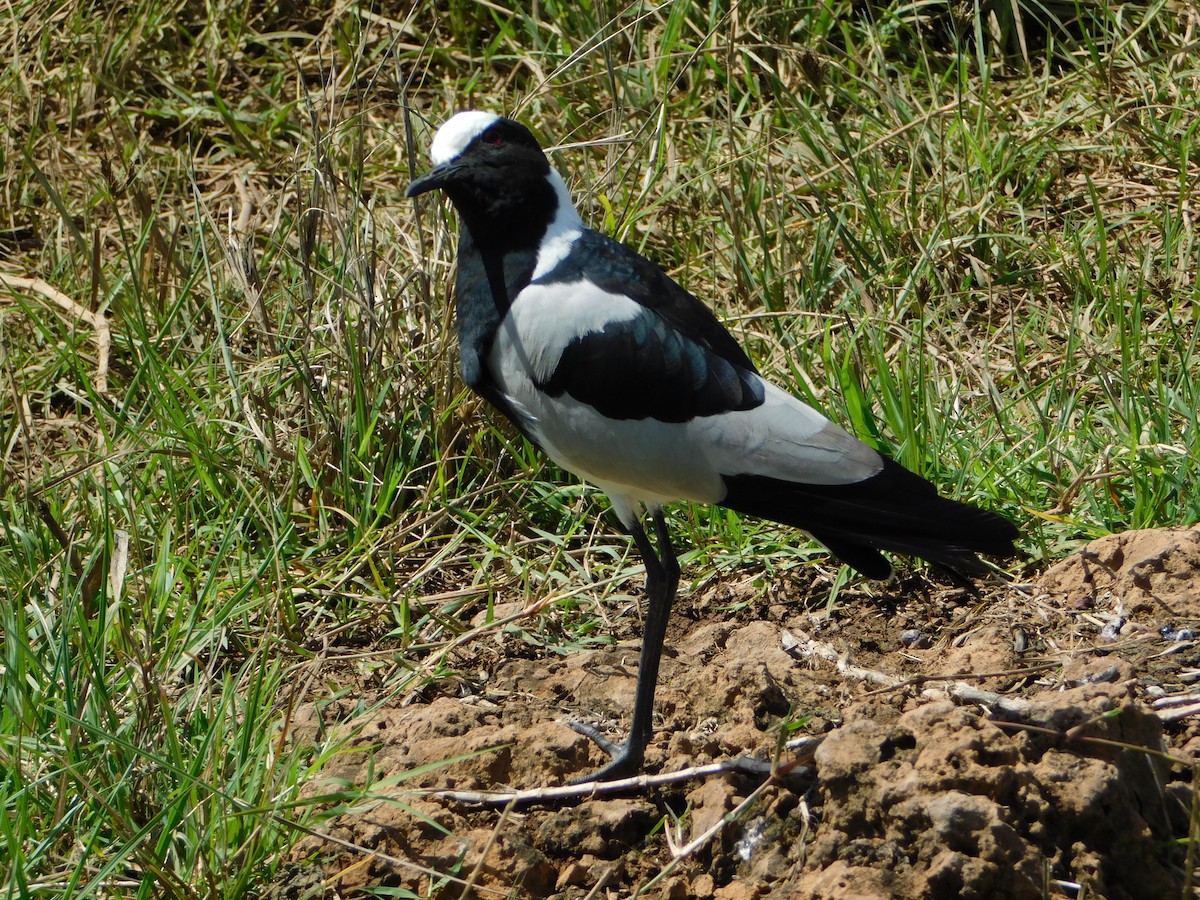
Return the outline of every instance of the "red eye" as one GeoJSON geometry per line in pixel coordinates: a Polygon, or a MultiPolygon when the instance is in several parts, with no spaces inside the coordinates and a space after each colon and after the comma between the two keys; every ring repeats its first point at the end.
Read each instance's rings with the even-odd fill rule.
{"type": "Polygon", "coordinates": [[[481,140],[486,143],[494,146],[498,146],[505,143],[505,139],[503,135],[496,131],[492,131],[481,134],[481,140]]]}

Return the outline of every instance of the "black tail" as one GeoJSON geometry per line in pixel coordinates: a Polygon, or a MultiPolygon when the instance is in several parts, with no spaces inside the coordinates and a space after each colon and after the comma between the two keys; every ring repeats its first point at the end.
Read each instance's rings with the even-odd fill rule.
{"type": "Polygon", "coordinates": [[[921,558],[963,577],[983,575],[989,571],[977,553],[1009,558],[1016,553],[1017,528],[1008,520],[991,512],[940,496],[931,483],[884,456],[883,470],[865,481],[844,485],[818,485],[795,483],[757,475],[725,476],[728,492],[721,505],[746,514],[801,528],[827,547],[838,558],[869,578],[887,579],[893,567],[879,551],[885,550],[921,558]]]}

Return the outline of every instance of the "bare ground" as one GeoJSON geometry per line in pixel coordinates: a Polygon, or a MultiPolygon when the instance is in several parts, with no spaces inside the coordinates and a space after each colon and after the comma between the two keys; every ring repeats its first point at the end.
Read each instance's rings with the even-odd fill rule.
{"type": "Polygon", "coordinates": [[[654,774],[748,754],[770,760],[780,746],[782,722],[792,737],[813,738],[780,758],[806,763],[760,790],[761,778],[726,774],[604,798],[497,811],[434,796],[421,789],[472,790],[557,785],[603,763],[602,753],[564,723],[575,714],[620,733],[632,704],[639,636],[633,628],[609,649],[558,656],[530,652],[514,629],[464,648],[456,669],[465,674],[438,694],[354,717],[373,697],[354,696],[300,710],[292,737],[305,742],[326,728],[355,737],[324,769],[330,785],[417,772],[386,789],[374,807],[342,812],[322,827],[330,837],[305,838],[276,886],[276,896],[353,896],[380,889],[407,889],[419,896],[628,897],[643,889],[648,896],[709,898],[1040,897],[1156,898],[1191,896],[1186,838],[1195,813],[1191,760],[1200,748],[1200,625],[1200,527],[1127,533],[1103,539],[1047,570],[1035,584],[992,587],[982,599],[917,580],[866,596],[847,595],[833,612],[805,610],[786,585],[730,614],[730,588],[715,587],[678,600],[659,686],[657,728],[646,769],[654,774]]]}

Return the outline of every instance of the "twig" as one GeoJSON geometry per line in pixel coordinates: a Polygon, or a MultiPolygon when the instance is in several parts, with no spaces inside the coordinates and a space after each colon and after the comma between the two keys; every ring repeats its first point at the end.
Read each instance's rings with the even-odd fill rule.
{"type": "Polygon", "coordinates": [[[946,681],[943,685],[924,689],[921,696],[932,699],[948,696],[956,700],[989,706],[1006,716],[1021,717],[1029,713],[1031,706],[1028,701],[1003,695],[976,687],[963,681],[946,679],[996,677],[1002,675],[1023,674],[1041,669],[1022,669],[1009,672],[974,675],[968,673],[951,676],[919,676],[904,678],[850,664],[848,654],[839,653],[831,644],[810,638],[800,639],[786,631],[783,637],[783,648],[793,657],[816,658],[834,662],[838,673],[846,677],[874,684],[884,685],[883,690],[891,691],[924,684],[930,681],[946,681]]]}
{"type": "Polygon", "coordinates": [[[645,884],[639,886],[634,896],[640,896],[660,882],[684,861],[710,842],[728,825],[737,820],[753,803],[757,801],[768,788],[778,783],[777,774],[771,773],[768,778],[735,807],[708,829],[683,847],[677,849],[672,847],[672,859],[667,865],[645,884]]]}
{"type": "MultiPolygon", "coordinates": [[[[464,879],[378,850],[370,848],[285,818],[277,814],[272,814],[271,819],[284,826],[327,842],[360,855],[366,860],[377,859],[397,868],[410,870],[429,877],[432,884],[436,879],[466,886],[470,884],[464,879]]],[[[472,889],[476,891],[505,897],[510,896],[508,892],[485,885],[475,885],[472,889]]]]}
{"type": "MultiPolygon", "coordinates": [[[[1141,745],[1084,734],[1085,729],[1093,725],[1094,721],[1085,722],[1066,730],[1025,722],[998,720],[993,723],[1002,728],[1014,729],[1047,736],[1069,744],[1094,745],[1124,751],[1140,753],[1159,759],[1168,764],[1192,769],[1200,773],[1200,768],[1194,761],[1173,755],[1168,752],[1141,745]]],[[[1106,718],[1113,713],[1109,712],[1095,718],[1099,719],[1106,718]]]]}
{"type": "Polygon", "coordinates": [[[81,305],[59,290],[40,278],[27,278],[0,272],[0,283],[12,289],[32,291],[51,301],[60,308],[91,327],[94,333],[93,339],[97,349],[97,366],[95,382],[95,388],[98,394],[106,394],[108,389],[107,382],[111,341],[111,330],[106,317],[81,305]]]}
{"type": "Polygon", "coordinates": [[[1200,696],[1193,692],[1185,694],[1176,694],[1155,699],[1152,704],[1154,714],[1163,722],[1170,722],[1200,714],[1200,696]]]}
{"type": "Polygon", "coordinates": [[[507,822],[515,804],[510,802],[503,810],[487,841],[481,850],[477,862],[459,892],[459,897],[464,900],[471,896],[472,889],[475,885],[477,880],[485,865],[489,855],[503,827],[507,822]]]}
{"type": "Polygon", "coordinates": [[[932,682],[948,682],[960,679],[969,679],[980,680],[1000,678],[1007,678],[1035,674],[1062,667],[1060,662],[1047,662],[1016,669],[1008,669],[999,671],[978,673],[972,672],[958,672],[950,674],[918,674],[899,681],[893,688],[883,688],[872,692],[866,696],[883,693],[898,688],[919,685],[932,682]]]}
{"type": "Polygon", "coordinates": [[[849,655],[840,652],[830,644],[805,636],[800,638],[785,629],[781,636],[782,649],[789,655],[808,659],[816,658],[834,663],[838,673],[857,680],[894,687],[900,683],[901,679],[884,673],[855,666],[849,662],[849,655]]]}
{"type": "MultiPolygon", "coordinates": [[[[536,803],[548,803],[566,800],[581,800],[628,792],[644,792],[652,788],[727,773],[737,773],[760,777],[771,777],[772,763],[748,757],[737,758],[655,775],[642,775],[606,782],[590,782],[509,792],[487,791],[429,791],[430,796],[460,803],[490,807],[521,806],[536,803]]],[[[807,768],[794,762],[777,766],[777,771],[782,775],[807,772],[807,768]]]]}
{"type": "Polygon", "coordinates": [[[611,864],[605,870],[583,900],[594,900],[609,882],[617,870],[617,864],[611,864]]]}
{"type": "Polygon", "coordinates": [[[956,700],[988,706],[1008,717],[1026,717],[1032,709],[1030,702],[1019,698],[1009,697],[979,688],[961,681],[947,683],[940,688],[934,687],[922,691],[922,696],[928,698],[937,698],[946,695],[956,700]]]}

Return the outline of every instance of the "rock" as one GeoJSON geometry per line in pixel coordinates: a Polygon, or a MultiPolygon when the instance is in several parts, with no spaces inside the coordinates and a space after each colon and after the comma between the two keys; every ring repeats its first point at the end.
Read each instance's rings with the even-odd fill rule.
{"type": "Polygon", "coordinates": [[[691,895],[688,883],[681,875],[667,879],[662,886],[659,895],[664,900],[684,900],[691,895]]]}
{"type": "Polygon", "coordinates": [[[831,732],[814,756],[826,815],[810,848],[810,867],[824,870],[828,879],[808,873],[801,882],[816,897],[885,892],[900,896],[1037,898],[1043,896],[1044,873],[1051,867],[1064,878],[1085,883],[1094,895],[1146,898],[1177,895],[1182,886],[1181,851],[1171,842],[1172,826],[1165,812],[1165,767],[1137,746],[1159,750],[1162,730],[1155,717],[1123,698],[1119,684],[1086,684],[1031,706],[1031,719],[1058,734],[1081,728],[1071,743],[1007,729],[948,701],[924,704],[890,722],[860,720],[831,732]],[[1077,844],[1084,848],[1108,848],[1084,867],[1077,844]],[[858,869],[888,874],[865,883],[858,869]]]}
{"type": "Polygon", "coordinates": [[[799,880],[795,896],[801,896],[815,900],[891,900],[897,895],[888,888],[886,873],[878,869],[851,865],[838,859],[822,870],[809,873],[799,880]]]}
{"type": "Polygon", "coordinates": [[[714,900],[755,900],[762,895],[758,886],[740,881],[736,881],[717,889],[714,893],[714,900]]]}
{"type": "Polygon", "coordinates": [[[558,810],[547,819],[538,830],[534,843],[544,852],[569,858],[582,854],[591,854],[602,859],[614,859],[629,846],[638,842],[653,826],[659,817],[653,805],[644,800],[620,798],[588,801],[576,806],[558,810]]]}
{"type": "Polygon", "coordinates": [[[593,857],[589,855],[580,860],[569,862],[560,870],[555,887],[560,891],[569,886],[576,886],[584,884],[591,878],[593,857]]]}
{"type": "Polygon", "coordinates": [[[1200,621],[1200,525],[1186,528],[1167,528],[1130,531],[1106,536],[1091,542],[1081,550],[1050,567],[1040,579],[1041,590],[1064,607],[1081,608],[1095,604],[1108,594],[1122,604],[1126,615],[1174,619],[1169,624],[1177,628],[1183,620],[1193,625],[1200,621]]]}
{"type": "Polygon", "coordinates": [[[705,833],[722,819],[735,805],[735,791],[728,779],[708,779],[687,794],[687,800],[691,810],[691,838],[694,839],[705,833]]]}

